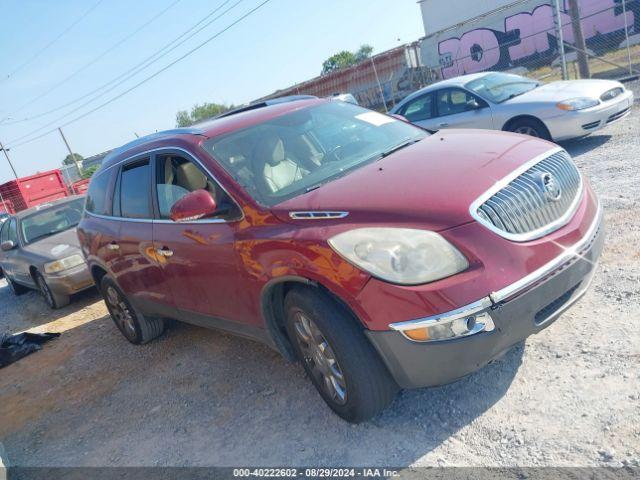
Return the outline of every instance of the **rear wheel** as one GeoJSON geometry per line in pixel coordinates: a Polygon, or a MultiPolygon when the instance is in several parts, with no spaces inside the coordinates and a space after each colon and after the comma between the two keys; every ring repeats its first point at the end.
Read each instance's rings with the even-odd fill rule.
{"type": "Polygon", "coordinates": [[[70,303],[70,296],[66,295],[56,294],[51,290],[42,274],[37,271],[34,276],[35,281],[38,287],[38,291],[47,304],[51,309],[58,309],[64,307],[70,303]]]}
{"type": "Polygon", "coordinates": [[[16,283],[7,275],[5,275],[6,280],[10,290],[13,294],[17,296],[21,295],[25,293],[29,290],[28,288],[16,283]]]}
{"type": "Polygon", "coordinates": [[[300,359],[308,375],[323,399],[331,409],[346,421],[357,423],[368,420],[379,413],[390,404],[398,391],[398,387],[375,350],[366,337],[362,329],[347,311],[327,296],[314,289],[304,288],[295,288],[288,293],[285,299],[286,325],[288,334],[300,359]]]}
{"type": "Polygon", "coordinates": [[[122,291],[118,287],[113,280],[106,276],[102,279],[100,287],[105,303],[114,322],[125,338],[134,344],[144,344],[158,337],[164,332],[165,326],[164,319],[152,317],[147,317],[133,307],[122,291]]]}
{"type": "Polygon", "coordinates": [[[551,140],[551,136],[545,125],[540,120],[526,118],[517,120],[511,123],[507,129],[512,132],[526,135],[547,140],[551,140]]]}

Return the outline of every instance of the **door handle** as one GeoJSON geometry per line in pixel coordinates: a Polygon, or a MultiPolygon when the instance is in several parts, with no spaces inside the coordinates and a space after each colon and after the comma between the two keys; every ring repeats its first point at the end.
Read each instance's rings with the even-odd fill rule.
{"type": "Polygon", "coordinates": [[[444,122],[442,123],[441,123],[437,126],[442,127],[448,127],[449,125],[449,123],[444,122]]]}
{"type": "Polygon", "coordinates": [[[173,251],[167,248],[161,248],[163,249],[158,249],[156,250],[157,254],[166,257],[170,257],[173,255],[173,251]]]}
{"type": "Polygon", "coordinates": [[[118,244],[114,242],[108,244],[107,248],[112,251],[116,251],[120,248],[118,244]]]}

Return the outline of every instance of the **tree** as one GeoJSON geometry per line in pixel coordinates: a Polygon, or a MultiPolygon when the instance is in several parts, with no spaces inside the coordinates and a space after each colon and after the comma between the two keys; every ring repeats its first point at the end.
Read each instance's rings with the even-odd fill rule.
{"type": "Polygon", "coordinates": [[[81,162],[85,159],[84,158],[83,156],[77,153],[73,153],[73,158],[70,153],[64,158],[63,163],[65,165],[74,165],[76,161],[77,162],[81,162]]]}
{"type": "Polygon", "coordinates": [[[86,179],[91,178],[93,174],[97,171],[99,167],[98,165],[94,165],[84,170],[82,174],[82,179],[86,179]]]}
{"type": "Polygon", "coordinates": [[[177,112],[176,117],[176,123],[177,127],[186,127],[207,119],[214,117],[232,109],[236,106],[231,105],[212,103],[202,103],[204,104],[194,106],[190,112],[183,110],[177,112]]]}
{"type": "Polygon", "coordinates": [[[374,47],[364,44],[356,52],[344,51],[339,52],[328,58],[322,65],[322,74],[326,74],[333,71],[352,66],[370,57],[374,47]]]}

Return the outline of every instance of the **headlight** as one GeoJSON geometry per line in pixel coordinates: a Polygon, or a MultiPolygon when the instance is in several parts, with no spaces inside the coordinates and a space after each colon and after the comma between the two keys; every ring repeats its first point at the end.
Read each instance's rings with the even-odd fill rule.
{"type": "Polygon", "coordinates": [[[45,272],[49,274],[63,272],[61,271],[67,270],[85,263],[83,258],[80,254],[76,254],[65,258],[44,264],[44,268],[45,272]]]}
{"type": "Polygon", "coordinates": [[[557,103],[557,108],[567,111],[574,111],[586,109],[597,105],[600,103],[597,99],[586,97],[582,97],[580,98],[570,99],[557,103]]]}
{"type": "Polygon", "coordinates": [[[334,250],[356,266],[385,281],[406,285],[416,285],[430,282],[453,275],[468,268],[468,261],[459,251],[440,235],[429,231],[399,228],[361,228],[338,234],[330,239],[329,243],[334,250]]]}

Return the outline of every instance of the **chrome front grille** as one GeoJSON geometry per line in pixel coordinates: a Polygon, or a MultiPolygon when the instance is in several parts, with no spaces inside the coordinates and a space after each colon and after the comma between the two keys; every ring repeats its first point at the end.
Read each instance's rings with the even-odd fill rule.
{"type": "Polygon", "coordinates": [[[506,238],[516,241],[526,241],[541,237],[565,225],[575,213],[582,193],[582,179],[578,170],[568,153],[561,149],[557,149],[526,164],[508,177],[502,180],[472,204],[471,213],[474,218],[491,230],[506,238]]]}

